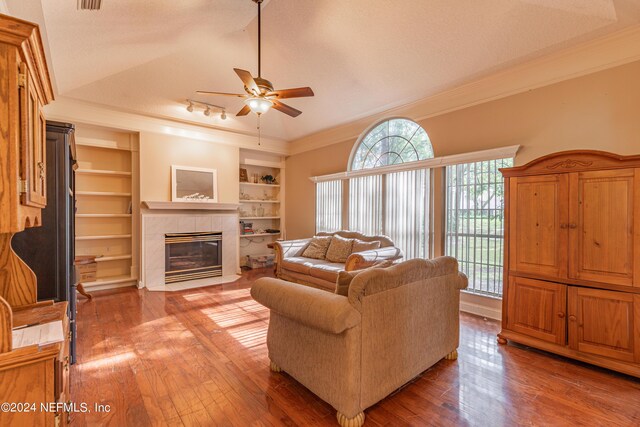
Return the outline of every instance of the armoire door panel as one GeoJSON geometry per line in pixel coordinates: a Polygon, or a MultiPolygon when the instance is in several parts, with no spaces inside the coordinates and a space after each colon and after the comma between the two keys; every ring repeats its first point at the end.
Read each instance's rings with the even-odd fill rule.
{"type": "Polygon", "coordinates": [[[568,293],[568,320],[569,344],[572,349],[583,352],[629,362],[640,361],[640,344],[638,343],[640,331],[639,307],[640,297],[629,293],[582,288],[571,286],[568,293]]]}
{"type": "Polygon", "coordinates": [[[510,269],[520,272],[538,274],[561,278],[567,278],[568,206],[568,196],[569,187],[567,174],[556,175],[510,178],[510,187],[509,229],[510,236],[509,251],[510,269]]]}
{"type": "Polygon", "coordinates": [[[635,169],[623,169],[621,170],[591,171],[570,174],[570,219],[569,228],[570,250],[569,276],[573,278],[632,287],[634,279],[634,209],[635,169]]]}
{"type": "Polygon", "coordinates": [[[566,341],[566,285],[518,277],[511,277],[509,281],[508,298],[507,329],[546,341],[564,345],[566,341]]]}

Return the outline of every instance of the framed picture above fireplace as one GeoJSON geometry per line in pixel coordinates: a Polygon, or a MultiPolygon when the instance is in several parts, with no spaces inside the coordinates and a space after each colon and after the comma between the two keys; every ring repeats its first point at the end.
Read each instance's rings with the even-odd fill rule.
{"type": "Polygon", "coordinates": [[[211,169],[171,165],[172,175],[172,202],[218,202],[217,176],[217,169],[211,169]]]}

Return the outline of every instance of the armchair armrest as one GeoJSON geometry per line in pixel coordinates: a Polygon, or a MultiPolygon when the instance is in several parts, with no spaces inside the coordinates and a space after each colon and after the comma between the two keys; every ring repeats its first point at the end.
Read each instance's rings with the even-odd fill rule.
{"type": "Polygon", "coordinates": [[[310,327],[334,334],[339,334],[359,324],[361,320],[360,313],[350,305],[347,298],[326,291],[272,278],[261,278],[256,281],[251,289],[251,295],[258,302],[276,313],[310,327]]]}
{"type": "Polygon", "coordinates": [[[288,257],[292,257],[301,254],[308,245],[312,238],[307,238],[305,239],[292,240],[284,241],[275,241],[274,244],[276,271],[275,272],[277,277],[280,277],[281,268],[283,259],[288,257]]]}
{"type": "Polygon", "coordinates": [[[400,260],[403,256],[402,252],[399,248],[392,246],[377,249],[353,253],[347,258],[345,265],[345,271],[353,271],[369,267],[381,261],[388,260],[400,260]]]}

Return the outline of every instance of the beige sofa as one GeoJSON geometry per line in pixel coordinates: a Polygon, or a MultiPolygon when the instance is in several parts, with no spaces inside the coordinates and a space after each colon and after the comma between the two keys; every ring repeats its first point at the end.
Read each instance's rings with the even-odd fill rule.
{"type": "Polygon", "coordinates": [[[352,271],[367,268],[378,262],[386,260],[400,260],[403,255],[401,250],[395,246],[392,240],[385,236],[367,236],[357,232],[345,231],[338,231],[333,233],[321,232],[317,236],[329,236],[338,235],[342,237],[352,239],[356,238],[365,242],[380,241],[380,248],[351,254],[345,263],[333,263],[326,260],[307,258],[301,256],[311,241],[311,238],[286,241],[276,241],[274,245],[276,257],[276,276],[281,279],[332,291],[334,290],[339,271],[352,271]]]}
{"type": "Polygon", "coordinates": [[[347,297],[273,278],[263,278],[256,281],[251,290],[253,298],[271,310],[267,339],[268,352],[273,371],[283,370],[337,410],[339,423],[343,426],[360,426],[364,421],[364,411],[442,359],[456,359],[459,339],[459,291],[467,286],[467,277],[458,271],[457,261],[449,256],[430,260],[414,259],[386,268],[372,268],[357,274],[350,283],[347,297]]]}

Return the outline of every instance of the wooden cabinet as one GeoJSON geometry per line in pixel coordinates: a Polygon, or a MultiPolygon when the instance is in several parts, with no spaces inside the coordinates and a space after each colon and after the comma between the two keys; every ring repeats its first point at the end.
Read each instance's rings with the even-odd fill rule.
{"type": "Polygon", "coordinates": [[[570,210],[570,259],[569,270],[572,278],[617,285],[630,286],[640,278],[640,271],[635,271],[634,262],[634,233],[640,231],[640,224],[633,204],[640,186],[640,169],[621,169],[619,170],[591,171],[570,174],[571,185],[569,206],[570,210]]]}
{"type": "Polygon", "coordinates": [[[569,345],[571,349],[582,352],[630,362],[640,362],[640,295],[629,293],[583,288],[572,286],[569,288],[568,303],[568,317],[569,345]]]}
{"type": "Polygon", "coordinates": [[[502,170],[507,190],[505,221],[505,288],[503,302],[503,327],[498,340],[504,344],[508,339],[640,377],[640,156],[623,156],[597,151],[572,151],[550,155],[533,161],[526,165],[502,170]]]}
{"type": "Polygon", "coordinates": [[[568,214],[568,196],[569,192],[568,177],[564,175],[518,177],[513,179],[510,183],[510,210],[513,214],[510,224],[510,235],[514,236],[509,246],[510,256],[510,268],[517,271],[561,277],[567,277],[567,254],[568,232],[567,228],[568,214]]]}
{"type": "Polygon", "coordinates": [[[566,286],[561,284],[553,283],[518,277],[511,277],[509,284],[510,291],[508,296],[509,300],[507,307],[509,311],[507,315],[508,322],[507,326],[510,330],[546,341],[560,344],[564,344],[566,340],[566,286]]]}
{"type": "Polygon", "coordinates": [[[20,144],[21,148],[20,157],[21,200],[23,205],[41,208],[46,206],[46,124],[42,111],[42,101],[37,91],[35,81],[25,62],[20,62],[19,67],[18,85],[20,104],[20,144]]]}

